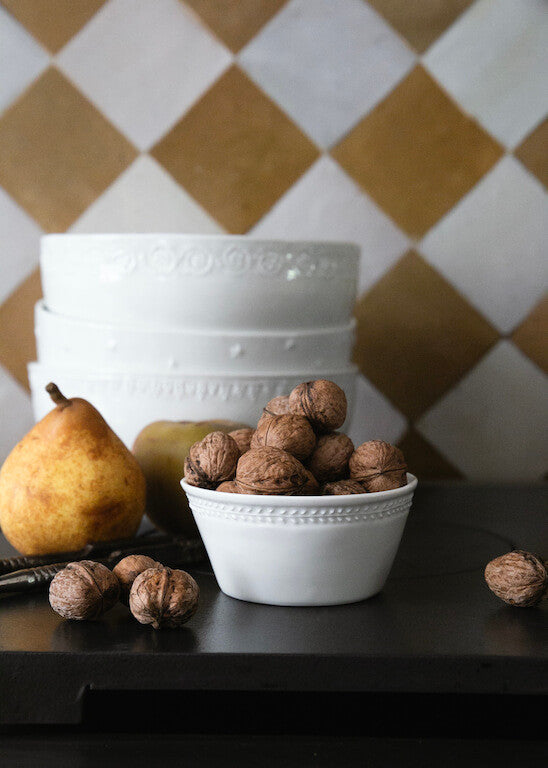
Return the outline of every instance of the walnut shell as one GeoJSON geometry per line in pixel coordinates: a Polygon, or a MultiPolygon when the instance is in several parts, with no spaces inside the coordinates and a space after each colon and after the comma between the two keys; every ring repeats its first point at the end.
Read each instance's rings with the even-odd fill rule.
{"type": "Polygon", "coordinates": [[[251,428],[242,428],[228,433],[232,437],[236,443],[241,454],[247,452],[250,448],[250,444],[255,430],[251,428]]]}
{"type": "Polygon", "coordinates": [[[351,439],[345,434],[334,432],[319,436],[315,447],[307,462],[307,466],[321,483],[342,479],[348,475],[348,462],[354,451],[354,445],[351,439]]]}
{"type": "Polygon", "coordinates": [[[256,449],[252,449],[242,456],[238,463],[236,473],[236,485],[241,493],[260,495],[288,495],[297,494],[310,480],[306,469],[294,456],[280,449],[266,446],[256,449]]]}
{"type": "Polygon", "coordinates": [[[406,485],[407,481],[406,473],[407,468],[403,454],[397,447],[383,441],[373,440],[362,444],[355,450],[349,460],[350,478],[356,480],[362,484],[367,492],[376,492],[390,490],[406,485]]]}
{"type": "Polygon", "coordinates": [[[321,495],[320,485],[317,480],[311,472],[305,468],[305,471],[307,475],[307,482],[299,492],[298,495],[306,496],[321,495]]]}
{"type": "Polygon", "coordinates": [[[185,479],[189,484],[204,488],[215,489],[220,482],[233,479],[236,467],[240,454],[236,441],[226,433],[216,431],[210,433],[200,441],[193,444],[185,461],[184,469],[185,473],[185,479]]]}
{"type": "Polygon", "coordinates": [[[330,432],[335,430],[342,426],[346,418],[347,408],[347,400],[344,392],[336,383],[323,379],[302,383],[293,389],[289,396],[289,404],[291,412],[303,416],[308,419],[315,431],[319,433],[330,432]]]}
{"type": "Polygon", "coordinates": [[[225,481],[218,486],[217,486],[216,490],[221,492],[230,493],[239,493],[238,487],[235,481],[231,480],[232,481],[225,481]]]}
{"type": "Polygon", "coordinates": [[[147,569],[137,576],[130,591],[129,604],[131,612],[138,621],[143,624],[150,624],[156,629],[163,627],[177,627],[187,622],[197,611],[199,599],[199,587],[191,575],[184,571],[165,567],[147,569]]]}
{"type": "Polygon", "coordinates": [[[291,414],[278,415],[274,416],[264,413],[260,419],[251,442],[251,447],[255,449],[264,446],[274,447],[288,452],[301,461],[308,457],[314,448],[316,441],[316,437],[312,428],[307,420],[302,416],[291,414]]]}
{"type": "Polygon", "coordinates": [[[120,584],[120,601],[126,605],[129,603],[129,594],[133,583],[135,579],[140,573],[149,568],[159,567],[162,565],[146,555],[133,554],[125,557],[117,563],[113,569],[113,573],[117,578],[120,584]]]}
{"type": "Polygon", "coordinates": [[[96,620],[115,605],[119,598],[120,586],[117,578],[105,565],[86,560],[76,562],[70,563],[61,571],[56,574],[49,587],[49,601],[53,610],[64,618],[79,620],[96,620]]]}
{"type": "Polygon", "coordinates": [[[262,412],[272,415],[282,415],[290,412],[289,401],[289,395],[281,395],[273,398],[267,403],[262,412]]]}
{"type": "Polygon", "coordinates": [[[494,594],[508,604],[519,607],[529,607],[539,603],[548,588],[548,572],[545,564],[538,556],[522,550],[514,550],[489,562],[485,569],[485,579],[488,586],[494,594]]]}
{"type": "Polygon", "coordinates": [[[361,494],[365,493],[365,489],[359,482],[349,479],[351,480],[338,480],[326,484],[323,488],[323,493],[326,495],[338,495],[361,494]]]}

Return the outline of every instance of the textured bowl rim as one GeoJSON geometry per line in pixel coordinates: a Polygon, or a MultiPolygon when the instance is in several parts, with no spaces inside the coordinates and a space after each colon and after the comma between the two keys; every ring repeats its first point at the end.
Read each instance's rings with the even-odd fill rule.
{"type": "Polygon", "coordinates": [[[35,315],[38,321],[43,316],[52,318],[53,322],[62,321],[68,321],[79,329],[81,326],[113,335],[119,333],[145,334],[150,335],[161,334],[177,336],[181,334],[187,336],[202,338],[209,337],[228,338],[232,337],[257,338],[265,337],[270,339],[294,337],[299,338],[308,338],[334,335],[339,333],[355,332],[357,323],[356,318],[352,317],[347,324],[326,326],[319,329],[264,329],[253,330],[249,329],[233,330],[199,328],[183,329],[173,326],[158,327],[126,325],[116,325],[112,323],[78,318],[50,310],[43,298],[35,303],[35,315]]]}
{"type": "Polygon", "coordinates": [[[47,376],[65,376],[69,378],[81,379],[83,376],[87,381],[98,382],[108,382],[133,379],[168,380],[172,381],[192,379],[199,380],[207,379],[213,381],[222,380],[255,382],[266,379],[274,380],[295,379],[302,377],[301,381],[307,381],[317,377],[326,378],[341,376],[354,375],[358,372],[357,365],[353,364],[336,369],[295,371],[266,371],[261,373],[246,371],[239,372],[229,371],[211,372],[210,370],[186,372],[182,371],[170,373],[144,372],[131,373],[119,371],[105,371],[101,373],[96,373],[80,368],[69,368],[39,361],[32,361],[27,364],[27,369],[30,374],[41,371],[46,372],[47,376]]]}
{"type": "Polygon", "coordinates": [[[218,234],[199,234],[166,232],[128,233],[49,233],[41,236],[41,242],[70,241],[79,242],[94,241],[98,242],[115,239],[128,242],[136,240],[152,240],[160,238],[193,242],[211,241],[243,244],[248,243],[265,246],[272,245],[280,247],[299,248],[323,246],[343,248],[357,256],[361,253],[360,247],[356,242],[336,240],[318,240],[271,238],[267,238],[244,235],[218,234]]]}
{"type": "Polygon", "coordinates": [[[385,491],[369,493],[331,496],[320,495],[314,496],[289,496],[269,495],[235,494],[206,489],[190,485],[182,478],[180,482],[182,488],[188,495],[212,502],[216,501],[221,504],[230,504],[236,507],[244,505],[255,507],[287,507],[289,503],[291,506],[300,507],[304,510],[317,507],[347,506],[349,507],[359,505],[366,506],[370,504],[397,499],[414,493],[418,483],[417,477],[408,472],[406,485],[396,489],[385,491]]]}

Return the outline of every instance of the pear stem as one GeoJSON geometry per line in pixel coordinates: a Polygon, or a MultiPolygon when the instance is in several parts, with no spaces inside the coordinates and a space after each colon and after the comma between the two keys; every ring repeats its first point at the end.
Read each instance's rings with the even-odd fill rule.
{"type": "Polygon", "coordinates": [[[59,389],[55,383],[49,382],[45,388],[48,393],[53,401],[56,405],[65,407],[71,405],[71,401],[64,396],[59,389]]]}

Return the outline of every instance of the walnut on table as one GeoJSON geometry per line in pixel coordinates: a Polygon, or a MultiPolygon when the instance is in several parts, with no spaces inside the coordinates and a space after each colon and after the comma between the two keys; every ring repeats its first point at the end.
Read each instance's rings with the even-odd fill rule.
{"type": "Polygon", "coordinates": [[[488,586],[494,594],[508,604],[519,607],[528,607],[536,605],[546,593],[548,586],[548,571],[546,565],[540,557],[524,550],[515,550],[490,561],[485,568],[485,579],[488,586]]]}

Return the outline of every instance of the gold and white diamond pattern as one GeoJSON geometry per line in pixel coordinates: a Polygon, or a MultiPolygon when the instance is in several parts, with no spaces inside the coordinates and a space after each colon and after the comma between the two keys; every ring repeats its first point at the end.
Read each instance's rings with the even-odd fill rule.
{"type": "Polygon", "coordinates": [[[250,232],[255,235],[356,240],[363,249],[355,358],[361,370],[354,437],[398,440],[419,476],[540,479],[547,469],[543,411],[546,401],[548,315],[546,251],[548,152],[547,92],[545,87],[548,11],[545,0],[418,0],[412,4],[385,0],[191,0],[0,0],[0,461],[31,424],[25,365],[34,355],[32,306],[39,296],[38,239],[43,232],[155,231],[250,232]]]}

